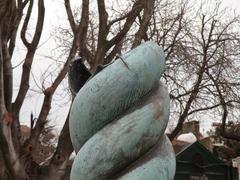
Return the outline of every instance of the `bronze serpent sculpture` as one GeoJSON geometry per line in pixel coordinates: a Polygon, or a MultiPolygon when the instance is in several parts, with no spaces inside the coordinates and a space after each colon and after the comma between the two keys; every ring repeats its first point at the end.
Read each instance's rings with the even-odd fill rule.
{"type": "Polygon", "coordinates": [[[153,42],[149,41],[132,50],[121,57],[94,76],[80,89],[75,98],[71,107],[69,123],[71,140],[77,154],[74,161],[71,172],[71,180],[121,179],[126,180],[173,180],[175,172],[175,156],[171,144],[164,133],[169,117],[169,98],[167,90],[159,81],[160,77],[164,70],[165,64],[164,55],[160,47],[153,42]]]}

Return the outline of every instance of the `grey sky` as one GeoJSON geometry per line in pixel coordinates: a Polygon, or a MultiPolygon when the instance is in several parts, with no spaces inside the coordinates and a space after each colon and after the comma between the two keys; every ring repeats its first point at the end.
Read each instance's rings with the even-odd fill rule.
{"type": "MultiPolygon", "coordinates": [[[[32,72],[35,78],[32,77],[30,86],[35,90],[40,91],[40,89],[36,85],[36,81],[39,87],[42,80],[40,78],[47,68],[54,69],[58,64],[50,59],[43,56],[52,56],[57,57],[55,49],[56,45],[52,37],[52,33],[54,33],[54,28],[56,28],[59,24],[66,23],[66,19],[65,10],[63,4],[64,0],[45,0],[46,11],[46,15],[43,34],[41,40],[41,45],[38,50],[37,55],[34,61],[33,65],[32,72]]],[[[60,86],[57,91],[53,99],[53,103],[49,118],[51,121],[51,125],[55,125],[59,131],[62,126],[66,117],[70,104],[66,89],[63,89],[64,86],[60,86]]],[[[39,94],[34,91],[30,90],[28,94],[28,97],[24,103],[22,110],[20,114],[21,122],[23,124],[29,125],[30,114],[32,111],[36,117],[39,113],[43,99],[43,95],[39,94]]],[[[24,57],[24,53],[25,49],[22,48],[22,45],[18,43],[16,47],[17,52],[13,58],[13,65],[18,65],[24,57]]],[[[240,14],[240,0],[223,0],[223,5],[236,9],[236,12],[240,14]]],[[[21,71],[21,66],[14,69],[14,89],[17,90],[19,83],[20,79],[19,79],[21,71]]],[[[209,127],[211,123],[204,121],[203,127],[209,127]]],[[[73,3],[76,4],[80,1],[74,0],[73,3]]]]}

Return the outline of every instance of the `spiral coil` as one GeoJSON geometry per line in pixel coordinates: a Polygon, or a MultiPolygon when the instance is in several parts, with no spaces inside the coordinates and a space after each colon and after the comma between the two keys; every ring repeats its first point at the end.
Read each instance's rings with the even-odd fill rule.
{"type": "Polygon", "coordinates": [[[77,180],[82,179],[86,180],[105,179],[142,179],[151,180],[158,179],[169,180],[174,178],[175,168],[175,157],[170,143],[164,134],[169,118],[169,98],[167,90],[159,81],[159,79],[164,70],[164,66],[165,62],[163,53],[160,47],[152,42],[146,42],[124,55],[99,73],[90,79],[77,94],[72,105],[70,115],[70,134],[72,143],[77,154],[72,167],[71,174],[71,180],[77,180]]]}

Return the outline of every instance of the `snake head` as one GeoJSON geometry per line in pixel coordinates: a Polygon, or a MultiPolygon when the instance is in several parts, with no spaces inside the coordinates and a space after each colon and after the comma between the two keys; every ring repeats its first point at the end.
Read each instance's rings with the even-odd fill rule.
{"type": "Polygon", "coordinates": [[[76,57],[71,63],[69,67],[68,77],[69,79],[69,84],[71,92],[73,95],[77,95],[76,94],[83,86],[92,74],[91,73],[88,69],[83,62],[82,58],[80,57],[76,57]]]}

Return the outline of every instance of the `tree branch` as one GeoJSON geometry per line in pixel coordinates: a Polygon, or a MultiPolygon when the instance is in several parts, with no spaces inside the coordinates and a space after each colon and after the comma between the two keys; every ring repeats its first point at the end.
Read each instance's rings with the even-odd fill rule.
{"type": "Polygon", "coordinates": [[[98,45],[103,45],[101,44],[105,43],[107,35],[108,35],[109,31],[109,29],[107,25],[108,23],[108,14],[106,10],[105,4],[105,0],[97,0],[99,16],[99,24],[98,41],[98,45]]]}
{"type": "Polygon", "coordinates": [[[144,10],[142,22],[141,20],[140,25],[138,31],[135,35],[135,38],[133,42],[132,47],[133,48],[140,44],[142,39],[143,39],[146,34],[150,21],[154,11],[154,4],[155,0],[145,0],[144,10]]]}
{"type": "Polygon", "coordinates": [[[139,0],[135,2],[132,8],[130,13],[129,13],[125,23],[122,29],[119,33],[110,40],[109,41],[107,45],[107,50],[111,48],[111,47],[122,39],[124,38],[124,37],[127,33],[131,27],[139,13],[141,12],[144,6],[142,1],[140,0],[139,0]]]}
{"type": "Polygon", "coordinates": [[[65,3],[64,3],[68,18],[68,20],[70,24],[71,28],[74,34],[76,32],[77,26],[75,22],[74,17],[72,13],[71,6],[69,0],[64,0],[65,3]]]}
{"type": "MultiPolygon", "coordinates": [[[[23,66],[23,70],[21,79],[20,88],[16,99],[13,105],[13,112],[14,110],[16,116],[18,116],[20,110],[26,96],[27,92],[29,88],[29,82],[30,72],[33,60],[42,32],[44,19],[45,15],[45,11],[44,2],[43,0],[39,0],[38,3],[38,16],[36,28],[33,39],[31,43],[27,42],[23,43],[27,46],[28,50],[23,66]]],[[[30,13],[26,18],[24,22],[25,25],[23,25],[23,41],[26,41],[25,36],[27,25],[30,17],[30,13]]],[[[31,13],[32,11],[28,9],[28,12],[31,13]]],[[[30,4],[32,1],[30,0],[30,4]]],[[[32,6],[31,4],[28,6],[32,6]]],[[[32,8],[33,7],[29,8],[32,9],[32,8]]]]}
{"type": "Polygon", "coordinates": [[[27,15],[26,15],[21,31],[21,38],[24,45],[28,48],[30,45],[30,44],[27,39],[26,37],[26,33],[29,22],[31,16],[33,5],[33,0],[30,0],[29,6],[27,11],[27,15]]]}
{"type": "Polygon", "coordinates": [[[187,116],[193,102],[196,98],[199,91],[200,84],[201,84],[205,67],[207,62],[206,63],[206,59],[203,59],[202,65],[200,69],[199,70],[198,77],[195,83],[192,91],[190,95],[182,113],[179,117],[177,125],[174,130],[173,130],[169,136],[170,140],[173,140],[175,138],[182,128],[184,122],[187,116]]]}
{"type": "Polygon", "coordinates": [[[77,36],[79,43],[78,41],[79,52],[82,53],[82,52],[87,54],[88,57],[90,57],[93,55],[88,51],[87,47],[87,43],[86,40],[87,36],[89,21],[89,0],[83,0],[82,5],[82,11],[81,18],[79,26],[77,30],[78,32],[77,36]]]}
{"type": "Polygon", "coordinates": [[[226,104],[225,99],[222,93],[218,83],[214,78],[209,72],[208,70],[207,73],[210,79],[211,79],[215,86],[217,90],[219,97],[220,103],[223,109],[222,120],[221,119],[222,123],[220,129],[220,135],[225,138],[235,140],[240,141],[240,136],[238,135],[226,132],[226,124],[228,113],[227,102],[226,104]]]}
{"type": "MultiPolygon", "coordinates": [[[[78,47],[78,42],[79,42],[78,38],[80,34],[82,29],[79,24],[79,26],[78,30],[74,38],[70,52],[66,61],[62,69],[55,79],[51,86],[48,87],[44,92],[44,101],[38,118],[35,126],[33,130],[32,131],[30,138],[26,141],[25,146],[29,145],[30,143],[34,148],[40,135],[44,128],[47,121],[47,117],[51,108],[52,97],[57,88],[62,81],[66,75],[68,71],[70,62],[73,60],[76,54],[78,47]]],[[[32,150],[35,151],[35,149],[32,150]]]]}
{"type": "Polygon", "coordinates": [[[49,165],[46,166],[44,170],[46,179],[54,179],[56,178],[60,180],[65,173],[69,160],[69,158],[73,151],[73,148],[72,143],[70,138],[69,129],[69,115],[68,115],[63,128],[59,137],[58,144],[53,156],[50,161],[49,165]]]}

